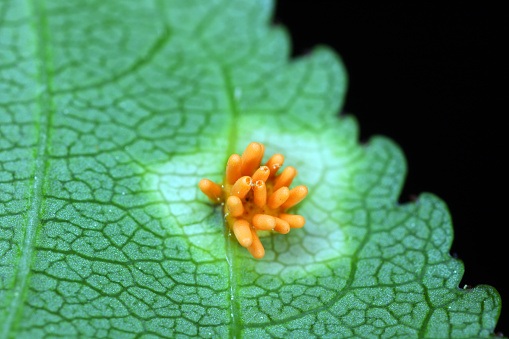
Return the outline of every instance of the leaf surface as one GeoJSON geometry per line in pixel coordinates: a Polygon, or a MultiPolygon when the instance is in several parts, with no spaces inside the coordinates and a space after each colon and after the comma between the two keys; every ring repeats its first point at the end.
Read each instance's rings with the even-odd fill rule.
{"type": "Polygon", "coordinates": [[[461,262],[449,256],[453,234],[446,205],[432,194],[422,194],[415,203],[397,204],[407,166],[400,149],[384,137],[374,137],[365,145],[358,144],[356,123],[352,117],[337,117],[346,89],[346,73],[336,54],[323,46],[298,59],[289,61],[289,39],[284,29],[270,25],[273,3],[265,0],[165,1],[6,1],[0,2],[0,337],[183,337],[187,336],[216,337],[491,337],[500,311],[500,299],[493,287],[457,288],[464,270],[461,262]],[[230,237],[224,227],[221,208],[211,205],[198,189],[197,181],[206,177],[221,183],[227,156],[240,152],[251,140],[265,143],[267,154],[285,153],[286,163],[300,170],[295,184],[307,184],[311,194],[295,211],[308,219],[304,228],[262,239],[267,255],[256,261],[230,237]]]}

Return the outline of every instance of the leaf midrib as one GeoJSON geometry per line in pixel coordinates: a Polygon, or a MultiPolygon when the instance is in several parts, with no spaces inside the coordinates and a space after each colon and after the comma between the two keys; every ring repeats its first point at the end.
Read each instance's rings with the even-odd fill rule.
{"type": "Polygon", "coordinates": [[[47,44],[49,33],[44,5],[40,1],[32,0],[27,0],[27,4],[31,11],[35,20],[31,27],[35,40],[35,56],[41,61],[38,65],[38,83],[42,90],[37,96],[37,104],[39,111],[39,127],[37,148],[34,152],[34,172],[28,206],[25,233],[13,288],[9,310],[1,335],[2,338],[8,338],[13,327],[17,326],[16,322],[20,317],[22,311],[27,288],[27,283],[30,273],[34,251],[34,245],[38,228],[41,224],[42,192],[45,181],[47,160],[48,135],[53,112],[51,100],[49,95],[52,85],[52,74],[49,68],[51,61],[47,44]]]}
{"type": "MultiPolygon", "coordinates": [[[[230,305],[231,317],[232,323],[230,327],[230,337],[235,338],[240,337],[240,331],[241,327],[240,318],[240,312],[236,298],[235,298],[238,294],[237,290],[238,288],[234,270],[235,256],[232,249],[231,234],[229,230],[229,227],[224,220],[224,226],[225,246],[226,256],[229,272],[230,294],[231,292],[230,305]]],[[[237,136],[237,121],[239,114],[234,93],[235,89],[228,71],[225,67],[221,67],[221,72],[223,79],[231,120],[229,129],[228,144],[226,151],[226,157],[234,153],[237,136]]],[[[227,158],[226,158],[224,163],[226,163],[227,158]]]]}

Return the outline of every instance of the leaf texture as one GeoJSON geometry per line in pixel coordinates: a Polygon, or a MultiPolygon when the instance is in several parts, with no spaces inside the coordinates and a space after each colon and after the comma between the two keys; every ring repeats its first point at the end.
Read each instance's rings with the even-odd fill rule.
{"type": "Polygon", "coordinates": [[[202,337],[287,338],[336,337],[491,337],[500,311],[500,298],[492,286],[458,289],[464,265],[449,255],[453,234],[449,214],[443,202],[431,194],[422,194],[415,203],[397,204],[407,165],[399,148],[385,137],[374,137],[365,145],[358,144],[357,125],[352,117],[338,117],[346,89],[346,73],[336,54],[323,46],[296,60],[289,60],[289,39],[284,29],[270,25],[273,3],[267,0],[162,1],[10,1],[0,1],[0,338],[91,337],[149,338],[202,337]],[[251,140],[265,143],[267,154],[282,153],[299,171],[296,184],[307,184],[311,194],[297,211],[308,219],[305,228],[261,239],[268,254],[261,260],[254,259],[230,237],[224,226],[221,208],[212,206],[198,190],[197,181],[205,177],[221,182],[228,155],[240,152],[251,140]]]}

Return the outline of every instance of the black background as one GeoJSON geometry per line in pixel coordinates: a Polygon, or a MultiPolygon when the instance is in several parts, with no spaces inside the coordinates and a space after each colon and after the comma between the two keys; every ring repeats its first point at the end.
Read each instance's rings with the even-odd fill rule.
{"type": "MultiPolygon", "coordinates": [[[[451,252],[465,263],[465,272],[460,286],[486,284],[494,286],[501,294],[502,300],[509,303],[509,285],[505,230],[507,226],[506,168],[501,161],[508,155],[505,135],[507,124],[501,120],[508,113],[509,73],[507,69],[508,55],[504,50],[509,44],[509,17],[507,9],[478,3],[474,6],[462,3],[461,8],[410,4],[397,5],[326,1],[301,2],[284,0],[277,3],[275,23],[285,25],[291,36],[294,56],[306,54],[316,45],[323,44],[330,46],[341,55],[349,75],[349,88],[343,113],[352,114],[358,119],[363,143],[376,134],[386,135],[398,143],[406,155],[408,166],[408,175],[401,197],[402,202],[408,201],[412,195],[429,192],[436,194],[448,204],[453,220],[455,236],[451,252]]],[[[509,335],[509,312],[503,307],[496,331],[509,335]]]]}

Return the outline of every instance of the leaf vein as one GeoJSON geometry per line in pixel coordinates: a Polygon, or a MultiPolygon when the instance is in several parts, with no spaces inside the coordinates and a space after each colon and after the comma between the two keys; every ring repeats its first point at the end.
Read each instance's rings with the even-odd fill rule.
{"type": "Polygon", "coordinates": [[[49,94],[52,83],[50,66],[51,62],[49,52],[47,48],[48,32],[45,10],[42,3],[34,0],[27,0],[32,11],[36,12],[38,19],[32,25],[36,39],[36,55],[41,61],[38,72],[38,81],[42,89],[37,99],[39,111],[39,117],[38,144],[35,153],[34,169],[30,196],[28,203],[29,207],[26,218],[27,222],[16,274],[10,307],[10,311],[3,326],[3,330],[0,337],[7,338],[13,327],[17,326],[16,322],[20,316],[24,305],[24,298],[28,289],[28,283],[35,249],[34,244],[41,221],[40,215],[43,204],[43,189],[45,181],[47,162],[47,151],[49,131],[53,113],[51,100],[49,94]]]}

